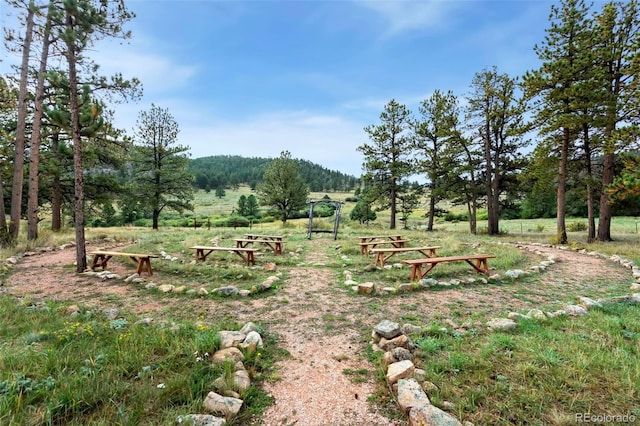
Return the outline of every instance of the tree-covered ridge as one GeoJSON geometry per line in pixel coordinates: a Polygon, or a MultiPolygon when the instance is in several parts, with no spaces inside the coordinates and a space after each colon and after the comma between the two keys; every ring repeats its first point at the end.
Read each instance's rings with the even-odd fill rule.
{"type": "MultiPolygon", "coordinates": [[[[193,159],[189,162],[189,170],[195,177],[195,185],[200,189],[212,189],[220,187],[232,187],[242,184],[247,184],[253,188],[263,180],[264,172],[274,158],[247,157],[226,155],[219,155],[193,159]]],[[[359,185],[359,178],[337,171],[328,169],[306,160],[294,159],[303,178],[312,192],[353,191],[359,185]]]]}

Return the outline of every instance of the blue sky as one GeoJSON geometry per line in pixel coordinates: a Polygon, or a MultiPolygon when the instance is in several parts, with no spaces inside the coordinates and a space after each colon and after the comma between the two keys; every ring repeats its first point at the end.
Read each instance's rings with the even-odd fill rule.
{"type": "Polygon", "coordinates": [[[103,44],[97,46],[94,57],[104,73],[122,72],[124,77],[140,77],[144,87],[143,101],[116,106],[116,124],[131,133],[139,111],[148,109],[152,103],[170,111],[180,126],[179,143],[190,146],[191,158],[222,154],[276,158],[283,150],[289,150],[294,158],[302,158],[345,173],[361,175],[363,158],[356,148],[369,141],[363,127],[379,122],[379,116],[388,100],[395,99],[416,113],[419,101],[429,97],[436,89],[453,91],[461,97],[468,93],[473,74],[495,65],[499,71],[515,76],[539,65],[532,47],[543,40],[552,1],[345,1],[213,1],[129,0],[126,5],[138,16],[127,25],[133,36],[127,45],[103,44]]]}

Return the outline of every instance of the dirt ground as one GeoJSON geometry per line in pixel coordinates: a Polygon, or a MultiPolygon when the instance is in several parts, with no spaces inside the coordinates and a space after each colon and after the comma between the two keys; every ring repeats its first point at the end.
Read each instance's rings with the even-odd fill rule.
{"type": "MultiPolygon", "coordinates": [[[[376,387],[373,377],[363,383],[353,383],[343,370],[373,369],[364,357],[369,331],[383,318],[407,324],[407,314],[427,324],[430,319],[449,318],[454,312],[458,319],[479,310],[501,316],[508,310],[532,309],[540,304],[575,301],[575,296],[599,297],[608,291],[601,277],[621,281],[630,276],[629,271],[609,261],[567,250],[559,250],[553,247],[535,247],[540,251],[554,256],[557,262],[540,275],[541,285],[523,295],[512,292],[505,286],[477,285],[415,292],[389,297],[358,296],[336,285],[335,271],[320,264],[329,258],[333,245],[325,239],[310,240],[312,257],[304,260],[314,266],[290,268],[286,283],[280,287],[275,295],[269,297],[219,300],[163,297],[119,280],[107,281],[75,274],[74,268],[75,250],[71,248],[22,258],[5,284],[5,292],[17,296],[29,296],[35,299],[54,299],[101,309],[124,309],[145,317],[168,318],[180,311],[182,318],[191,311],[194,320],[203,317],[212,321],[230,317],[239,323],[251,321],[261,324],[278,337],[278,344],[293,355],[278,365],[281,380],[266,384],[266,391],[274,397],[276,402],[265,414],[261,423],[266,426],[285,425],[406,425],[406,420],[390,420],[366,399],[376,387]]],[[[127,276],[134,270],[114,263],[110,270],[127,276]]],[[[171,282],[171,278],[155,274],[147,280],[162,284],[171,282]]],[[[545,257],[526,252],[538,262],[545,257]]]]}

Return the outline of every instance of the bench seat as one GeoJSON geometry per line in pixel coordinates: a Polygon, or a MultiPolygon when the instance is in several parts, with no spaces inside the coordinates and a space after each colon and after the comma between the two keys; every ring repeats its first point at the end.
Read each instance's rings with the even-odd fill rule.
{"type": "Polygon", "coordinates": [[[370,251],[375,254],[375,264],[383,267],[385,263],[389,258],[398,253],[412,252],[416,251],[422,254],[426,257],[431,258],[436,257],[436,250],[443,248],[440,246],[426,246],[422,247],[418,247],[380,248],[375,248],[370,251]]]}
{"type": "Polygon", "coordinates": [[[465,255],[442,257],[436,257],[408,260],[404,260],[404,263],[412,266],[411,277],[411,281],[420,280],[439,263],[463,261],[472,266],[477,273],[481,273],[488,274],[488,267],[487,260],[490,258],[494,258],[497,256],[486,254],[475,254],[473,255],[465,255]],[[422,265],[426,265],[426,270],[422,271],[422,265]]]}
{"type": "Polygon", "coordinates": [[[150,262],[150,258],[157,258],[160,256],[149,254],[142,254],[122,252],[103,250],[96,250],[89,253],[94,256],[91,268],[93,271],[100,266],[103,270],[107,268],[108,261],[115,256],[123,256],[128,257],[134,261],[137,265],[137,272],[140,276],[143,271],[146,271],[150,276],[153,274],[150,262]]]}
{"type": "Polygon", "coordinates": [[[190,248],[196,251],[196,261],[205,261],[208,255],[215,251],[223,251],[232,252],[236,254],[242,258],[245,262],[247,266],[254,265],[255,263],[255,252],[260,250],[256,248],[230,247],[204,246],[194,246],[190,248]]]}

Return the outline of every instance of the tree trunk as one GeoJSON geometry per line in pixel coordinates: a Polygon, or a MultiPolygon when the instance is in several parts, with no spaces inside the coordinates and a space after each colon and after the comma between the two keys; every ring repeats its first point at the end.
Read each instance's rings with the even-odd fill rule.
{"type": "Polygon", "coordinates": [[[29,183],[28,194],[27,217],[28,224],[27,231],[27,240],[36,240],[38,236],[38,205],[39,183],[38,171],[39,167],[39,156],[43,110],[44,92],[44,83],[50,42],[51,22],[48,13],[43,35],[43,43],[37,81],[35,96],[35,108],[31,138],[29,173],[29,183]]]}
{"type": "MultiPolygon", "coordinates": [[[[435,198],[431,195],[430,198],[429,212],[428,223],[427,231],[433,231],[434,218],[435,214],[435,207],[436,203],[435,202],[435,198]]],[[[431,193],[432,195],[433,193],[433,188],[431,188],[431,193]]]]}
{"type": "Polygon", "coordinates": [[[396,189],[397,191],[396,184],[396,178],[392,176],[391,180],[390,203],[390,230],[396,229],[396,189]]]}
{"type": "Polygon", "coordinates": [[[51,227],[53,231],[60,231],[62,222],[61,220],[62,198],[62,191],[59,172],[60,161],[60,157],[58,149],[59,137],[59,132],[52,135],[51,149],[55,161],[58,166],[58,170],[55,170],[52,185],[52,199],[51,203],[52,213],[52,218],[51,227]]]}
{"type": "Polygon", "coordinates": [[[157,230],[158,230],[159,224],[159,216],[160,212],[156,209],[153,210],[152,219],[152,229],[157,230]]]}
{"type": "Polygon", "coordinates": [[[600,193],[600,210],[597,236],[597,240],[605,242],[612,241],[610,227],[611,229],[612,208],[609,196],[606,191],[608,185],[612,184],[614,179],[614,171],[615,153],[605,153],[603,161],[602,186],[600,193]]]}
{"type": "Polygon", "coordinates": [[[595,226],[595,205],[593,185],[594,179],[593,179],[591,146],[590,145],[589,127],[587,124],[583,124],[583,133],[585,157],[585,166],[587,177],[586,192],[587,190],[587,207],[588,231],[587,242],[590,243],[594,241],[596,229],[595,226]]]}
{"type": "Polygon", "coordinates": [[[4,186],[1,173],[0,176],[0,248],[7,242],[6,237],[8,236],[8,232],[6,216],[5,210],[4,195],[4,186]]]}
{"type": "Polygon", "coordinates": [[[558,173],[557,204],[557,235],[556,239],[558,244],[567,244],[567,239],[565,218],[566,216],[566,179],[568,155],[570,133],[568,128],[564,128],[563,132],[558,173]]]}
{"type": "MultiPolygon", "coordinates": [[[[84,219],[84,192],[83,169],[83,150],[80,129],[77,73],[76,68],[75,42],[71,36],[67,42],[67,55],[69,70],[69,82],[71,125],[73,145],[74,169],[74,191],[75,207],[74,211],[75,221],[76,251],[76,270],[79,274],[87,268],[85,240],[84,219]]],[[[69,29],[73,30],[73,17],[67,12],[67,25],[69,29]]]]}
{"type": "Polygon", "coordinates": [[[24,163],[26,131],[26,127],[28,71],[30,50],[33,34],[35,6],[33,0],[28,5],[25,35],[22,54],[21,73],[18,100],[18,110],[14,160],[14,168],[12,188],[10,223],[10,236],[13,241],[17,239],[20,227],[23,183],[24,177],[24,163]]]}

